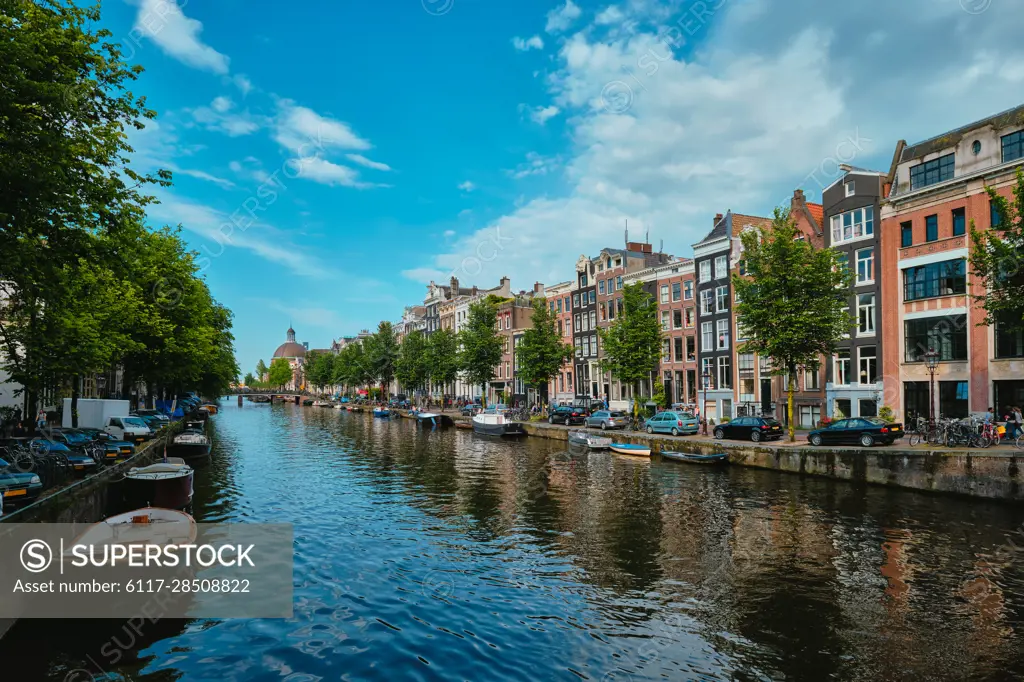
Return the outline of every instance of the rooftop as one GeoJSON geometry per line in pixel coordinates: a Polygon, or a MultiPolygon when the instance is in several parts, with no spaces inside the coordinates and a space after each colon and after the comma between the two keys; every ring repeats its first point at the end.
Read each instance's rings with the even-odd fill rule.
{"type": "Polygon", "coordinates": [[[991,126],[996,129],[1024,125],[1024,104],[974,122],[953,130],[915,144],[905,146],[899,162],[906,162],[956,145],[969,133],[982,127],[991,126]]]}

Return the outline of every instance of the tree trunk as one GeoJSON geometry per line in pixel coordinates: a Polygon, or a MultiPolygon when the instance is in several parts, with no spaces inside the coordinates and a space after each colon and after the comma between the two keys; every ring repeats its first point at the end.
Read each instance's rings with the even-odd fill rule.
{"type": "Polygon", "coordinates": [[[787,378],[787,404],[788,430],[790,442],[795,442],[795,426],[793,417],[795,382],[795,372],[790,372],[787,378]]]}
{"type": "Polygon", "coordinates": [[[72,378],[71,415],[71,427],[77,429],[78,427],[78,407],[80,380],[79,376],[75,374],[72,378]]]}
{"type": "Polygon", "coordinates": [[[483,381],[482,385],[481,404],[481,408],[486,410],[487,404],[487,383],[483,381]]]}
{"type": "Polygon", "coordinates": [[[634,405],[633,412],[634,418],[639,417],[640,408],[639,404],[640,388],[641,381],[637,381],[634,386],[634,392],[633,401],[634,405]]]}

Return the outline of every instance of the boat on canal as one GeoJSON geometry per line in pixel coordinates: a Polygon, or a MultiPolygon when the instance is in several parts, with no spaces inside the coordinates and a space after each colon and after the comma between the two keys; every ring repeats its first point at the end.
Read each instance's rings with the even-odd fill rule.
{"type": "Polygon", "coordinates": [[[159,546],[189,544],[195,543],[198,532],[196,522],[188,513],[178,510],[155,507],[144,507],[110,517],[91,526],[69,546],[65,553],[69,553],[74,545],[90,545],[94,546],[115,545],[155,545],[159,546]]]}
{"type": "Polygon", "coordinates": [[[663,457],[671,460],[695,464],[708,465],[721,465],[728,464],[728,457],[726,453],[700,454],[671,451],[663,451],[658,453],[663,457]]]}
{"type": "Polygon", "coordinates": [[[377,418],[390,418],[391,414],[390,410],[386,408],[375,407],[373,410],[373,416],[377,418]]]}
{"type": "Polygon", "coordinates": [[[612,451],[619,454],[643,457],[649,457],[651,454],[651,449],[649,446],[627,443],[613,443],[609,446],[612,451]]]}
{"type": "Polygon", "coordinates": [[[475,433],[492,436],[507,437],[519,437],[528,435],[522,423],[510,420],[504,411],[490,409],[475,415],[472,419],[473,429],[475,433]]]}
{"type": "Polygon", "coordinates": [[[450,416],[437,413],[426,412],[409,413],[416,419],[418,424],[432,428],[454,425],[454,421],[450,416]]]}
{"type": "Polygon", "coordinates": [[[133,467],[125,474],[124,487],[124,499],[129,506],[136,507],[152,506],[169,509],[184,509],[191,504],[193,497],[194,470],[182,458],[170,457],[166,460],[144,467],[133,467]]]}
{"type": "Polygon", "coordinates": [[[210,438],[206,435],[203,422],[186,422],[184,430],[175,436],[168,448],[170,454],[181,459],[190,464],[203,463],[209,459],[211,448],[210,438]]]}
{"type": "Polygon", "coordinates": [[[594,450],[604,450],[610,448],[612,444],[612,439],[589,433],[585,431],[579,430],[568,433],[568,442],[572,445],[583,447],[594,450]]]}
{"type": "Polygon", "coordinates": [[[329,408],[333,407],[332,403],[328,401],[322,400],[315,400],[312,404],[313,407],[324,407],[329,408]]]}

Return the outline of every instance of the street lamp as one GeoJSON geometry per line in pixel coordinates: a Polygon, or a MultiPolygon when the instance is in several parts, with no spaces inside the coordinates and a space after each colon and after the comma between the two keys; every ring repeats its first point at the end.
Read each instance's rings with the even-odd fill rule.
{"type": "Polygon", "coordinates": [[[705,369],[701,376],[703,388],[703,403],[701,416],[702,418],[703,436],[708,436],[708,422],[706,414],[707,396],[711,375],[708,369],[705,369]]]}
{"type": "Polygon", "coordinates": [[[932,428],[935,424],[934,403],[934,377],[939,361],[940,355],[934,348],[930,348],[924,354],[925,364],[930,376],[929,387],[929,423],[932,428]]]}

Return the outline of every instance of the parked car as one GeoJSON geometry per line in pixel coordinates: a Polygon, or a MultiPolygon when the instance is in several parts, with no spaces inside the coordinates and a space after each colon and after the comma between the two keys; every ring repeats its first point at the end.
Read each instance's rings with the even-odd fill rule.
{"type": "Polygon", "coordinates": [[[171,420],[167,415],[156,410],[143,409],[145,410],[137,410],[136,416],[142,417],[142,418],[147,420],[151,418],[163,425],[168,425],[171,420]]]}
{"type": "Polygon", "coordinates": [[[152,432],[148,425],[139,417],[124,416],[126,417],[110,417],[104,428],[105,431],[116,438],[133,441],[139,443],[152,436],[152,432]]]}
{"type": "Polygon", "coordinates": [[[63,443],[56,440],[40,437],[36,437],[29,442],[29,446],[35,453],[46,453],[63,455],[76,473],[84,476],[97,468],[98,464],[92,457],[80,451],[73,450],[63,443]]]}
{"type": "Polygon", "coordinates": [[[714,429],[714,435],[716,439],[750,440],[756,442],[767,440],[781,439],[784,434],[782,426],[777,420],[771,418],[757,417],[739,417],[728,422],[717,425],[714,429]]]}
{"type": "Polygon", "coordinates": [[[11,466],[7,461],[0,459],[0,507],[20,505],[30,503],[39,497],[43,487],[40,476],[30,472],[22,472],[11,466]]]}
{"type": "Polygon", "coordinates": [[[811,431],[808,435],[808,441],[814,446],[829,445],[860,445],[864,447],[869,447],[876,444],[890,445],[897,439],[903,437],[904,432],[901,423],[889,423],[877,418],[851,418],[836,421],[825,427],[811,431]]]}
{"type": "Polygon", "coordinates": [[[602,430],[615,429],[622,429],[626,427],[628,422],[628,417],[625,412],[621,411],[598,410],[585,419],[587,427],[601,428],[602,430]]]}
{"type": "Polygon", "coordinates": [[[551,411],[548,418],[549,423],[553,424],[560,423],[567,426],[584,424],[586,421],[586,416],[583,410],[579,408],[567,406],[560,406],[551,411]]]}
{"type": "Polygon", "coordinates": [[[691,435],[697,434],[699,430],[699,422],[694,415],[686,412],[664,411],[655,415],[646,422],[646,433],[669,433],[674,436],[682,434],[691,435]]]}
{"type": "Polygon", "coordinates": [[[150,429],[154,433],[158,431],[168,423],[161,420],[157,417],[153,415],[138,415],[138,418],[142,419],[150,429]]]}
{"type": "Polygon", "coordinates": [[[111,462],[124,458],[129,457],[135,454],[135,445],[128,441],[117,439],[104,431],[98,429],[88,428],[83,428],[78,430],[88,436],[95,442],[101,445],[104,449],[104,458],[106,462],[111,462]]]}
{"type": "Polygon", "coordinates": [[[481,408],[479,404],[468,404],[461,408],[461,416],[471,417],[480,412],[481,408]]]}

